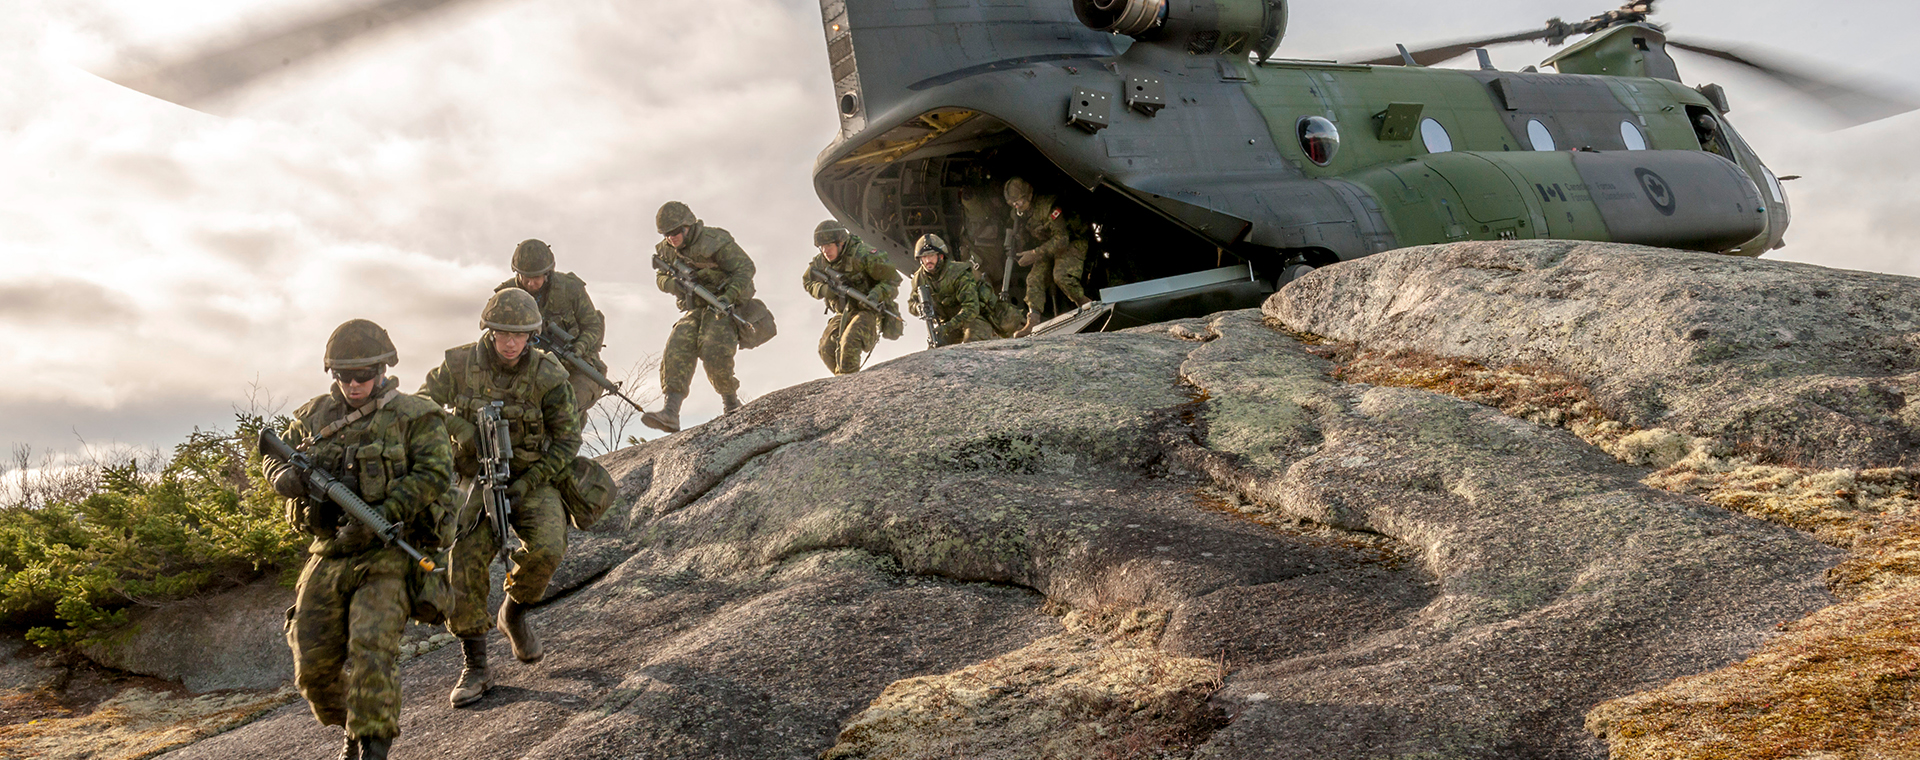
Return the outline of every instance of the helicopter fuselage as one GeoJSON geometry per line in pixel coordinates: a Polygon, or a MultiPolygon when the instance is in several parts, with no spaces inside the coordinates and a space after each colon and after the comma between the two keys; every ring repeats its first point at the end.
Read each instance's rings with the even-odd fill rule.
{"type": "Polygon", "coordinates": [[[991,189],[1016,174],[1060,194],[1062,203],[1105,230],[1106,284],[1199,271],[1242,259],[1274,287],[1290,263],[1321,265],[1401,247],[1464,240],[1537,239],[1600,240],[1756,256],[1780,244],[1790,213],[1777,181],[1728,124],[1708,95],[1657,74],[1671,68],[1658,29],[1634,24],[1599,33],[1555,58],[1559,73],[1339,64],[1319,61],[1252,60],[1246,41],[1184,32],[1169,39],[1135,40],[1086,28],[1068,4],[1003,0],[823,0],[843,133],[816,164],[816,188],[831,212],[910,269],[903,252],[924,232],[962,233],[960,192],[991,189]],[[1129,230],[1150,242],[1129,245],[1129,230]]]}

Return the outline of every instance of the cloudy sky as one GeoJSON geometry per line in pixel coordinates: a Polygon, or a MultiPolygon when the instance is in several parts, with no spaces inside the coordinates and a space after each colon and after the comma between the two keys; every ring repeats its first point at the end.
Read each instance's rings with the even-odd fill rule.
{"type": "MultiPolygon", "coordinates": [[[[813,353],[825,317],[797,286],[814,224],[826,215],[808,180],[814,158],[836,132],[817,2],[809,0],[486,0],[373,39],[253,87],[209,116],[132,92],[91,75],[135,56],[191,50],[200,43],[355,4],[352,0],[0,0],[0,206],[0,326],[10,338],[0,360],[0,443],[52,451],[88,444],[172,445],[195,426],[225,427],[251,395],[288,401],[287,409],[325,388],[319,354],[327,333],[342,320],[364,316],[388,326],[401,350],[400,381],[412,389],[445,348],[475,339],[477,313],[519,239],[536,236],[552,243],[562,269],[581,274],[608,320],[608,363],[621,368],[658,351],[678,310],[654,288],[645,254],[655,240],[651,214],[666,199],[683,199],[708,223],[730,230],[760,266],[758,285],[782,326],[776,342],[738,357],[747,398],[827,374],[813,353]]],[[[1797,213],[1787,249],[1770,257],[1920,276],[1920,223],[1910,211],[1920,193],[1920,114],[1836,133],[1808,103],[1721,64],[1680,58],[1689,82],[1716,81],[1729,87],[1733,122],[1778,173],[1805,175],[1788,186],[1797,213]]],[[[1882,0],[1834,3],[1810,17],[1783,0],[1667,0],[1660,15],[1676,36],[1768,47],[1836,73],[1920,94],[1920,70],[1907,58],[1920,4],[1882,0]]],[[[1490,0],[1466,6],[1425,0],[1296,0],[1282,56],[1315,57],[1535,27],[1548,17],[1586,18],[1612,2],[1490,0]]],[[[1495,61],[1507,69],[1536,62],[1551,51],[1539,45],[1504,48],[1495,61]]],[[[716,413],[718,400],[699,377],[687,413],[696,420],[716,413]]],[[[882,345],[875,362],[920,349],[925,337],[912,325],[906,338],[882,345]]]]}

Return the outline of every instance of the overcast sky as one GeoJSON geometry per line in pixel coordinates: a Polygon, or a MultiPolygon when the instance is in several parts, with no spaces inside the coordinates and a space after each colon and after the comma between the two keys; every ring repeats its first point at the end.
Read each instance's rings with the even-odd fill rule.
{"type": "MultiPolygon", "coordinates": [[[[374,39],[251,88],[215,117],[149,98],[90,75],[140,51],[167,51],[348,5],[342,0],[0,0],[0,305],[0,325],[10,339],[0,358],[0,442],[56,451],[87,443],[171,446],[195,426],[229,427],[232,407],[260,391],[293,406],[326,388],[319,357],[327,333],[346,318],[369,317],[391,330],[403,358],[394,373],[412,390],[445,349],[477,338],[477,313],[521,238],[551,242],[561,269],[581,274],[608,320],[606,359],[618,369],[660,350],[677,310],[651,283],[652,212],[665,200],[684,199],[708,224],[729,229],[759,265],[758,289],[780,319],[779,338],[738,358],[746,398],[828,374],[814,354],[825,316],[797,285],[815,224],[826,215],[809,182],[813,160],[836,132],[817,3],[800,0],[487,0],[374,39]]],[[[1779,174],[1806,177],[1787,185],[1796,213],[1787,248],[1768,257],[1919,276],[1920,226],[1913,212],[1920,153],[1920,114],[1832,134],[1810,104],[1723,65],[1677,54],[1684,77],[1728,86],[1735,125],[1779,174]]],[[[1909,93],[1920,93],[1920,69],[1909,60],[1920,4],[1884,0],[1810,6],[1778,0],[1667,0],[1659,17],[1680,37],[1765,46],[1909,93]]],[[[1548,17],[1584,18],[1614,3],[1296,0],[1282,56],[1315,57],[1535,27],[1548,17]]],[[[696,377],[688,417],[711,417],[719,403],[703,377],[696,377]]],[[[1535,63],[1551,49],[1523,44],[1495,55],[1504,69],[1535,63]]],[[[874,363],[922,348],[918,325],[877,352],[874,363]]]]}

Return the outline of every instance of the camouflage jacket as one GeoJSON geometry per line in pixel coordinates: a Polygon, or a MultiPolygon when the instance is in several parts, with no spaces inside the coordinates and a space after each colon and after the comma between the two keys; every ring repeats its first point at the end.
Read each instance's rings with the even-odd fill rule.
{"type": "Polygon", "coordinates": [[[1035,196],[1026,215],[1016,215],[1013,222],[1020,227],[1019,249],[1012,254],[1037,249],[1045,260],[1053,258],[1065,252],[1079,241],[1083,246],[1087,233],[1087,228],[1081,220],[1058,206],[1054,196],[1035,196]]]}
{"type": "MultiPolygon", "coordinates": [[[[569,272],[551,272],[542,291],[533,294],[539,305],[543,320],[562,329],[576,339],[570,349],[591,361],[597,359],[604,341],[605,323],[603,314],[595,308],[587,293],[583,280],[569,272]]],[[[517,279],[509,279],[496,287],[495,292],[520,286],[517,279]]]]}
{"type": "Polygon", "coordinates": [[[842,283],[884,306],[895,301],[902,278],[885,254],[870,247],[857,237],[852,237],[834,262],[828,262],[823,254],[816,254],[802,278],[803,286],[809,294],[818,299],[826,300],[834,311],[844,313],[853,309],[867,310],[865,306],[837,296],[814,270],[821,269],[832,269],[840,274],[842,283]]]}
{"type": "MultiPolygon", "coordinates": [[[[445,506],[442,500],[452,479],[454,465],[442,409],[427,399],[397,391],[398,381],[389,377],[373,394],[373,412],[345,422],[355,412],[336,385],[329,394],[316,397],[298,409],[281,439],[307,455],[317,467],[349,486],[368,503],[403,528],[403,537],[423,549],[440,545],[434,532],[445,506]]],[[[382,546],[384,542],[360,522],[329,504],[321,505],[310,497],[289,500],[288,516],[296,529],[316,536],[308,551],[314,555],[339,556],[354,554],[382,546]],[[316,534],[307,517],[308,510],[323,508],[338,517],[316,534]]],[[[263,468],[270,481],[290,465],[267,459],[263,468]]]]}
{"type": "Polygon", "coordinates": [[[931,282],[934,302],[932,314],[941,323],[957,322],[964,324],[983,315],[983,304],[979,296],[983,289],[979,280],[969,265],[945,259],[934,271],[929,272],[923,268],[916,269],[909,304],[910,312],[915,316],[923,315],[926,306],[922,301],[922,285],[931,282]]]}
{"type": "Polygon", "coordinates": [[[567,371],[553,354],[530,347],[515,368],[504,367],[490,343],[482,341],[447,350],[443,364],[429,371],[419,393],[451,409],[454,416],[446,425],[455,443],[455,456],[462,472],[473,472],[477,464],[478,409],[496,400],[505,402],[500,414],[508,422],[513,449],[511,468],[514,480],[532,477],[535,483],[557,481],[577,454],[583,440],[567,371]]]}
{"type": "Polygon", "coordinates": [[[1007,207],[999,201],[990,188],[970,188],[962,193],[963,223],[963,234],[960,239],[963,248],[975,248],[998,249],[1004,245],[1003,233],[1006,228],[1003,221],[1007,207]]]}
{"type": "MultiPolygon", "coordinates": [[[[683,248],[676,248],[664,240],[657,244],[656,251],[661,258],[670,262],[684,262],[692,268],[695,282],[730,303],[738,305],[753,297],[755,291],[752,281],[757,269],[752,261],[725,230],[697,224],[688,235],[683,248]]],[[[665,274],[657,274],[656,281],[661,291],[676,295],[679,308],[683,311],[692,311],[705,307],[705,302],[690,293],[682,293],[675,279],[665,274]]]]}

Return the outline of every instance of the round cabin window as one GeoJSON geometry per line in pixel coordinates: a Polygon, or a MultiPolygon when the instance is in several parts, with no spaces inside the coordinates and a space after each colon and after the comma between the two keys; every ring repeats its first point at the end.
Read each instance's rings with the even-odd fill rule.
{"type": "Polygon", "coordinates": [[[1316,165],[1325,166],[1329,164],[1337,153],[1340,145],[1340,138],[1336,126],[1326,118],[1319,116],[1309,116],[1299,120],[1297,127],[1298,140],[1305,155],[1316,165]]]}
{"type": "Polygon", "coordinates": [[[1429,153],[1443,153],[1453,151],[1453,146],[1450,136],[1444,127],[1436,120],[1429,118],[1420,121],[1420,130],[1425,147],[1429,153]]]}
{"type": "Polygon", "coordinates": [[[1644,136],[1637,126],[1630,122],[1623,121],[1620,128],[1621,136],[1627,149],[1631,151],[1648,150],[1648,145],[1644,136]]]}
{"type": "Polygon", "coordinates": [[[1557,149],[1556,144],[1550,131],[1543,123],[1537,120],[1529,120],[1527,127],[1529,141],[1534,151],[1553,151],[1557,149]]]}

